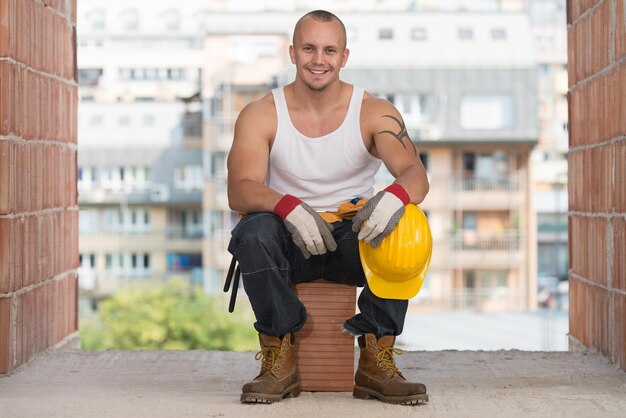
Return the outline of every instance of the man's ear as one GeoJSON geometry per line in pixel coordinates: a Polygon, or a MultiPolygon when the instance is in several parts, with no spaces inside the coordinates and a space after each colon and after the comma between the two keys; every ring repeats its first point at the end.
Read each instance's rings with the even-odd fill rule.
{"type": "Polygon", "coordinates": [[[289,48],[289,54],[291,62],[291,63],[295,65],[295,50],[293,45],[290,45],[289,48]]]}
{"type": "Polygon", "coordinates": [[[343,68],[346,64],[348,60],[349,55],[349,51],[350,52],[348,48],[346,48],[343,53],[343,58],[341,67],[343,68]]]}

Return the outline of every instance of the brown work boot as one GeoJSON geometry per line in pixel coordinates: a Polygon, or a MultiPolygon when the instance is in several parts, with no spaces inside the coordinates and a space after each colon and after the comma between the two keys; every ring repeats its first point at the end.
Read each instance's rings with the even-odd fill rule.
{"type": "Polygon", "coordinates": [[[425,384],[407,382],[395,364],[393,354],[402,354],[402,350],[393,347],[395,336],[384,336],[377,340],[375,334],[364,334],[357,339],[360,349],[359,365],[355,377],[355,384],[353,390],[353,397],[365,399],[371,396],[384,402],[407,405],[414,405],[428,401],[425,384]]]}
{"type": "Polygon", "coordinates": [[[252,381],[245,384],[242,388],[241,403],[271,403],[279,401],[289,394],[296,398],[300,393],[300,383],[295,360],[295,350],[293,344],[294,335],[290,333],[284,336],[282,340],[276,337],[263,334],[259,334],[261,349],[254,358],[262,360],[261,370],[259,375],[252,381]]]}

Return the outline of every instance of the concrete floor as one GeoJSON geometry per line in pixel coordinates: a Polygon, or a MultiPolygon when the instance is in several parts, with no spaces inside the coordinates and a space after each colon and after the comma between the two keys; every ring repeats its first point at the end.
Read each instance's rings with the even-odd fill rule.
{"type": "Polygon", "coordinates": [[[431,400],[427,405],[410,407],[384,404],[374,400],[359,400],[352,398],[351,393],[303,393],[297,398],[270,405],[244,405],[239,402],[240,386],[258,371],[259,363],[253,359],[254,353],[191,351],[123,351],[91,352],[72,349],[60,349],[47,352],[9,376],[0,377],[0,417],[333,417],[400,417],[404,416],[439,417],[626,417],[626,374],[597,354],[584,352],[461,351],[409,352],[397,357],[397,362],[408,378],[426,383],[431,400]]]}

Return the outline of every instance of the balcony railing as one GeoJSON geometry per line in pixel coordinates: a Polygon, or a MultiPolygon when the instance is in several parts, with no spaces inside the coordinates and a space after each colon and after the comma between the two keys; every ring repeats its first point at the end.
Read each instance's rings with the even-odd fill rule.
{"type": "Polygon", "coordinates": [[[168,238],[174,239],[181,238],[186,239],[190,239],[203,238],[204,234],[202,225],[183,226],[179,225],[168,225],[166,231],[168,238]]]}
{"type": "Polygon", "coordinates": [[[213,148],[219,150],[228,150],[232,143],[234,128],[237,116],[237,114],[227,114],[214,117],[209,120],[209,127],[210,143],[213,148]]]}
{"type": "Polygon", "coordinates": [[[452,290],[449,301],[451,309],[467,309],[477,311],[492,310],[515,309],[519,307],[518,305],[521,299],[521,295],[517,294],[509,288],[505,287],[495,287],[491,288],[467,288],[452,290]]]}
{"type": "Polygon", "coordinates": [[[515,192],[520,191],[520,178],[518,174],[505,177],[499,177],[495,176],[491,177],[477,177],[473,176],[453,177],[450,179],[451,183],[451,191],[477,192],[489,192],[493,191],[506,192],[515,192]]]}
{"type": "Polygon", "coordinates": [[[514,230],[494,231],[470,230],[461,230],[452,235],[450,241],[452,249],[457,250],[473,252],[492,251],[516,251],[520,249],[521,238],[520,233],[514,230]]]}

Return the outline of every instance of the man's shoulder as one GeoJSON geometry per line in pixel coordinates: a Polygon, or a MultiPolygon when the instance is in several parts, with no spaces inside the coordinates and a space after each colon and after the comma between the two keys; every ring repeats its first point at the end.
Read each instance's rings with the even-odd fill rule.
{"type": "Polygon", "coordinates": [[[377,132],[383,128],[387,122],[391,120],[390,118],[401,120],[401,115],[392,103],[385,99],[377,97],[365,91],[363,98],[361,114],[361,125],[367,132],[377,132]]]}
{"type": "Polygon", "coordinates": [[[239,119],[246,118],[254,118],[252,119],[261,118],[266,118],[271,117],[275,115],[275,111],[274,98],[271,92],[264,96],[249,103],[243,108],[239,115],[239,119]]]}
{"type": "Polygon", "coordinates": [[[372,113],[380,113],[384,114],[384,112],[388,113],[395,110],[394,105],[387,100],[373,95],[369,92],[365,91],[363,95],[362,107],[363,111],[367,114],[372,113]]]}

